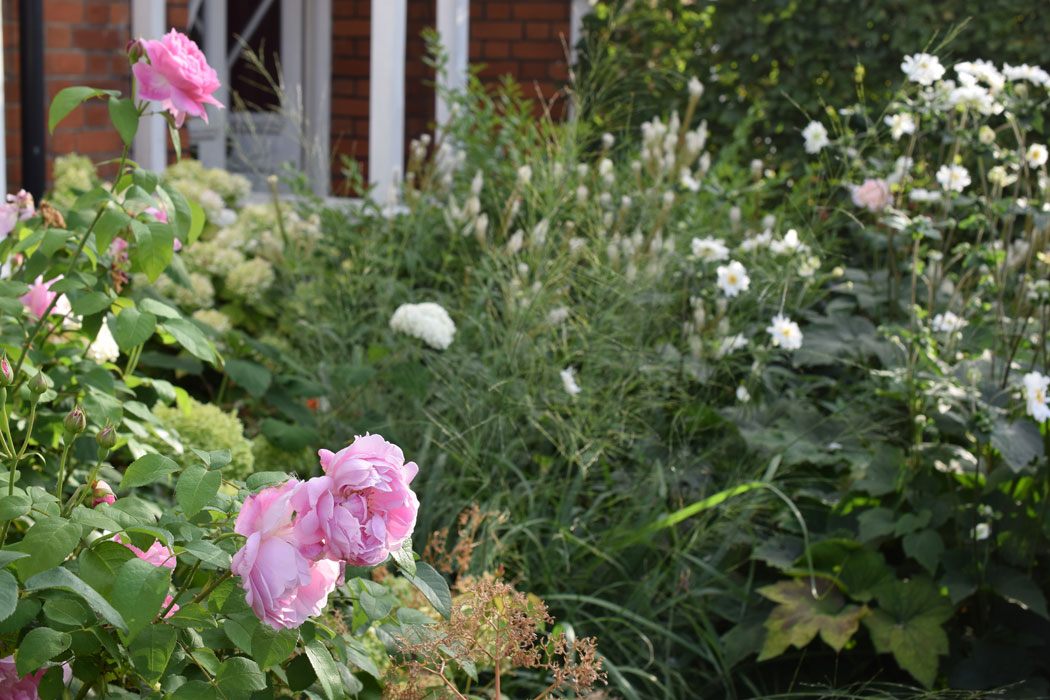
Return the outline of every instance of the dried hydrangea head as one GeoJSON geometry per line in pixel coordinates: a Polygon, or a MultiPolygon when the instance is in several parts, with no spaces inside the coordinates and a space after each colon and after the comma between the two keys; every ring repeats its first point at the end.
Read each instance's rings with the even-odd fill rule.
{"type": "Polygon", "coordinates": [[[385,686],[384,697],[407,700],[434,696],[435,689],[440,688],[447,697],[466,698],[455,683],[455,670],[472,665],[480,671],[493,696],[500,697],[504,677],[515,669],[545,669],[551,683],[535,698],[557,697],[569,690],[577,696],[586,695],[595,683],[605,681],[594,638],[568,640],[564,635],[540,635],[539,631],[554,622],[542,600],[515,590],[512,586],[494,578],[479,578],[470,582],[463,593],[454,600],[450,619],[433,625],[413,627],[411,635],[397,639],[404,659],[392,667],[385,686]]]}

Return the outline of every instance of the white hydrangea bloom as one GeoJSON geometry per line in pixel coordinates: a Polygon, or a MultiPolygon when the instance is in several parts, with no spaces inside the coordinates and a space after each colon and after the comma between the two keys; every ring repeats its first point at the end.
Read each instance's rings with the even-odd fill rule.
{"type": "Polygon", "coordinates": [[[429,302],[416,304],[404,304],[399,307],[392,316],[389,324],[391,329],[420,339],[435,349],[444,350],[451,344],[457,328],[445,309],[437,303],[429,302]]]}
{"type": "Polygon", "coordinates": [[[749,288],[750,280],[745,268],[739,261],[730,261],[727,265],[717,267],[717,284],[727,297],[736,297],[740,292],[745,291],[749,288]]]}
{"type": "Polygon", "coordinates": [[[1050,419],[1050,407],[1047,403],[1047,391],[1050,384],[1050,378],[1038,372],[1030,372],[1023,377],[1023,381],[1027,411],[1038,423],[1050,419]]]}
{"type": "Polygon", "coordinates": [[[793,351],[798,349],[802,346],[803,336],[797,323],[790,320],[790,318],[779,312],[772,320],[771,325],[767,327],[766,331],[771,335],[772,342],[775,347],[783,347],[784,349],[793,351]]]}
{"type": "Polygon", "coordinates": [[[812,121],[802,130],[802,135],[805,141],[804,145],[806,153],[815,154],[831,143],[826,129],[820,122],[812,121]]]}
{"type": "Polygon", "coordinates": [[[98,364],[103,364],[116,361],[119,357],[120,351],[118,346],[108,327],[108,322],[104,319],[96,338],[86,350],[85,356],[98,364]]]}
{"type": "Polygon", "coordinates": [[[564,389],[569,395],[578,395],[582,390],[577,383],[575,379],[575,370],[571,366],[559,372],[563,385],[564,389]]]}
{"type": "Polygon", "coordinates": [[[945,73],[945,69],[936,56],[924,53],[918,53],[910,56],[906,56],[901,64],[901,68],[909,80],[927,86],[931,85],[936,81],[941,79],[945,73]]]}

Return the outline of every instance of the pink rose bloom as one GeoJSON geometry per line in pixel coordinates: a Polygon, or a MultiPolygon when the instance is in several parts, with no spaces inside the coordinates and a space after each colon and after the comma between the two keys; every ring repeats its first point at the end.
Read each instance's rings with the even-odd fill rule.
{"type": "Polygon", "coordinates": [[[296,618],[300,620],[300,624],[308,618],[318,616],[326,606],[328,597],[335,588],[343,583],[344,564],[328,559],[323,559],[310,563],[310,583],[298,589],[293,604],[296,618]]]}
{"type": "Polygon", "coordinates": [[[167,609],[170,604],[172,608],[164,615],[164,619],[167,619],[174,615],[180,608],[180,605],[171,605],[174,599],[171,595],[167,595],[161,607],[161,612],[167,609]]]}
{"type": "Polygon", "coordinates": [[[337,453],[322,449],[318,453],[326,476],[310,480],[295,500],[299,517],[295,528],[305,551],[313,553],[322,539],[325,556],[356,566],[375,566],[385,560],[391,551],[396,551],[411,534],[415,524],[419,504],[416,495],[408,486],[419,470],[415,463],[405,463],[402,450],[378,435],[366,435],[355,439],[351,445],[337,453]]]}
{"type": "Polygon", "coordinates": [[[19,220],[25,221],[32,217],[35,213],[34,199],[32,194],[22,189],[15,195],[7,194],[7,202],[14,205],[18,214],[19,220]]]}
{"type": "Polygon", "coordinates": [[[174,571],[176,563],[176,555],[172,554],[159,540],[154,542],[148,550],[144,551],[129,543],[123,543],[118,536],[117,539],[128,548],[134,552],[138,558],[142,559],[158,567],[164,567],[174,571]]]}
{"type": "Polygon", "coordinates": [[[306,618],[295,604],[300,589],[311,587],[315,583],[310,563],[300,550],[299,543],[294,539],[292,498],[301,486],[301,482],[291,480],[279,486],[267,488],[247,498],[240,512],[234,531],[247,537],[245,544],[233,557],[231,571],[241,577],[246,600],[260,619],[275,629],[299,627],[306,618]]]}
{"type": "Polygon", "coordinates": [[[168,223],[168,219],[166,213],[162,208],[151,206],[149,206],[142,212],[150,215],[157,221],[163,223],[168,223]]]}
{"type": "Polygon", "coordinates": [[[877,213],[882,211],[890,205],[891,199],[889,185],[885,179],[867,178],[863,184],[852,188],[852,199],[854,204],[859,207],[865,208],[872,212],[877,213]]]}
{"type": "Polygon", "coordinates": [[[183,34],[173,29],[159,40],[140,40],[139,45],[145,52],[148,61],[139,60],[131,67],[139,84],[139,96],[147,100],[160,101],[174,118],[177,127],[182,127],[187,114],[202,117],[207,124],[208,119],[204,104],[213,104],[223,109],[222,105],[211,94],[221,86],[216,73],[209,65],[196,43],[183,34]]]}
{"type": "Polygon", "coordinates": [[[20,300],[30,313],[38,318],[41,318],[55,297],[57,293],[49,291],[50,286],[62,278],[62,274],[44,284],[42,276],[37,277],[34,284],[30,285],[29,292],[21,297],[20,300]]]}
{"type": "Polygon", "coordinates": [[[5,700],[38,700],[38,686],[47,669],[40,669],[34,673],[18,678],[14,655],[10,656],[0,659],[0,693],[5,700]]]}
{"type": "Polygon", "coordinates": [[[5,237],[11,234],[19,219],[18,209],[16,205],[8,203],[0,206],[0,237],[5,237]]]}
{"type": "Polygon", "coordinates": [[[115,502],[116,498],[112,488],[103,480],[96,480],[92,486],[92,508],[96,507],[101,504],[111,505],[115,502]]]}

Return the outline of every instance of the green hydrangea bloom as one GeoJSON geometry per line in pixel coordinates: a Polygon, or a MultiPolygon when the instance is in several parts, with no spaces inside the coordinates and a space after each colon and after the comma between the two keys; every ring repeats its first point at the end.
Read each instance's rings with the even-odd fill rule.
{"type": "Polygon", "coordinates": [[[285,450],[275,446],[262,435],[254,437],[251,444],[256,472],[273,471],[291,473],[296,473],[304,477],[309,477],[320,472],[318,455],[308,447],[293,451],[285,450]]]}
{"type": "Polygon", "coordinates": [[[222,469],[225,477],[243,480],[254,471],[254,459],[251,442],[244,436],[244,426],[236,415],[211,404],[204,404],[189,398],[191,409],[188,415],[178,406],[157,405],[153,410],[154,414],[180,437],[184,450],[182,454],[174,454],[171,446],[157,437],[149,441],[151,445],[183,466],[200,461],[190,448],[208,451],[228,449],[231,454],[231,463],[222,469]]]}
{"type": "Polygon", "coordinates": [[[47,199],[55,206],[62,209],[68,209],[75,201],[79,193],[89,191],[100,182],[95,167],[90,158],[75,153],[56,157],[54,162],[53,169],[54,188],[50,195],[47,199]]]}

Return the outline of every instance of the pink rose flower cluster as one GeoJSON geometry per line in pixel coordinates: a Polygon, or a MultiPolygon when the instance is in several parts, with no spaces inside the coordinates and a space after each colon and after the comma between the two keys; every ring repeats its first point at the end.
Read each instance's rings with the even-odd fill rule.
{"type": "Polygon", "coordinates": [[[133,57],[140,51],[144,53],[145,60],[137,60],[131,68],[139,84],[139,96],[144,99],[161,102],[163,108],[168,110],[178,127],[182,126],[187,115],[197,116],[209,122],[204,104],[212,104],[224,108],[211,94],[221,86],[216,73],[208,64],[206,58],[195,42],[184,34],[173,29],[159,40],[140,39],[130,45],[133,57]]]}
{"type": "MultiPolygon", "coordinates": [[[[14,654],[0,659],[0,696],[5,700],[37,700],[39,683],[46,672],[48,668],[43,668],[19,678],[16,667],[14,654]]],[[[72,677],[72,670],[68,663],[62,662],[63,685],[68,684],[72,677]]]]}
{"type": "MultiPolygon", "coordinates": [[[[176,555],[170,552],[159,540],[154,542],[145,552],[129,542],[124,542],[119,535],[115,535],[112,540],[122,544],[133,552],[138,558],[146,561],[155,566],[169,569],[169,573],[174,571],[176,564],[176,555]]],[[[179,610],[179,605],[172,605],[173,599],[169,593],[161,606],[161,611],[166,610],[171,604],[171,608],[165,615],[165,619],[169,618],[179,610]]]]}
{"type": "Polygon", "coordinates": [[[249,497],[242,508],[234,530],[248,539],[234,557],[231,571],[241,577],[246,600],[260,618],[275,629],[299,627],[307,618],[320,614],[327,603],[327,596],[342,582],[345,566],[374,566],[380,564],[409,538],[415,525],[419,502],[409,485],[419,470],[414,462],[405,463],[402,450],[377,435],[358,436],[351,445],[336,453],[323,449],[318,452],[325,475],[302,482],[294,479],[249,497]]]}
{"type": "MultiPolygon", "coordinates": [[[[32,285],[29,285],[29,291],[19,299],[28,311],[39,319],[43,316],[58,293],[50,291],[50,287],[64,277],[59,275],[44,283],[42,276],[38,276],[32,285]]],[[[52,312],[57,314],[60,310],[58,302],[52,312]]]]}
{"type": "Polygon", "coordinates": [[[865,208],[874,213],[880,212],[886,209],[892,202],[889,185],[885,179],[868,178],[860,186],[852,186],[852,199],[854,204],[859,207],[865,208]]]}
{"type": "Polygon", "coordinates": [[[5,237],[13,231],[18,221],[25,221],[35,214],[34,200],[32,194],[23,189],[15,195],[7,194],[7,203],[0,205],[0,236],[5,237]]]}

